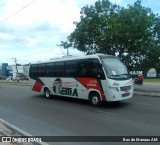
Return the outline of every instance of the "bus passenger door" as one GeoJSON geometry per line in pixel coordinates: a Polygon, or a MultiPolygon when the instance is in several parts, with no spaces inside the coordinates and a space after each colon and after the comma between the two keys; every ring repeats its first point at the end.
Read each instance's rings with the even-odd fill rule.
{"type": "Polygon", "coordinates": [[[104,96],[105,76],[103,71],[102,66],[99,62],[98,59],[89,59],[87,60],[82,60],[77,63],[77,69],[78,67],[77,74],[77,88],[79,96],[79,98],[88,99],[89,95],[88,97],[90,91],[96,91],[100,94],[102,98],[100,99],[105,100],[104,96]]]}
{"type": "Polygon", "coordinates": [[[91,78],[90,69],[92,63],[91,60],[87,59],[83,59],[85,60],[81,60],[77,61],[77,78],[76,76],[77,81],[77,85],[78,97],[84,99],[88,99],[88,95],[89,91],[88,84],[93,78],[91,78]]]}

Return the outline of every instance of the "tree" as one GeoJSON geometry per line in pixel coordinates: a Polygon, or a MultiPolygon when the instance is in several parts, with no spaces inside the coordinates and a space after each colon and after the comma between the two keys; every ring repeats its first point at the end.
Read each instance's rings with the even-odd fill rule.
{"type": "MultiPolygon", "coordinates": [[[[70,44],[71,43],[73,47],[78,49],[79,50],[87,53],[88,54],[96,53],[97,52],[113,54],[114,51],[111,49],[115,49],[110,46],[115,44],[113,42],[112,44],[109,42],[113,41],[112,33],[112,24],[115,23],[111,21],[110,16],[115,17],[115,13],[114,11],[118,10],[118,6],[116,5],[111,4],[108,0],[104,0],[101,2],[100,0],[95,3],[95,6],[91,6],[89,7],[88,5],[82,8],[80,14],[81,12],[81,21],[79,22],[75,22],[73,23],[77,26],[76,27],[75,31],[68,36],[68,40],[70,44]]],[[[64,45],[62,44],[67,43],[65,42],[61,44],[64,45]]]]}
{"type": "Polygon", "coordinates": [[[157,47],[153,48],[152,47],[152,52],[148,52],[148,53],[143,60],[141,64],[142,69],[145,71],[149,70],[151,68],[160,68],[160,48],[155,48],[157,47]]]}
{"type": "Polygon", "coordinates": [[[128,5],[127,9],[122,8],[119,14],[120,18],[119,20],[122,21],[119,23],[126,27],[123,27],[119,29],[122,32],[119,32],[119,40],[118,44],[122,44],[120,45],[125,47],[121,47],[119,51],[122,53],[122,57],[121,57],[124,61],[129,62],[129,64],[132,68],[136,67],[144,68],[144,66],[146,70],[147,65],[144,65],[144,61],[148,60],[149,62],[149,58],[152,59],[149,55],[157,50],[157,51],[160,49],[159,34],[160,29],[159,16],[154,14],[149,8],[142,7],[141,5],[141,1],[136,1],[133,6],[128,5]],[[124,50],[128,53],[127,58],[123,55],[124,50]],[[142,63],[143,61],[143,65],[142,67],[142,63]]]}
{"type": "Polygon", "coordinates": [[[113,4],[108,0],[98,0],[94,5],[88,6],[88,5],[82,8],[80,13],[81,15],[79,22],[73,22],[76,26],[75,30],[68,36],[66,42],[61,43],[62,47],[66,43],[75,48],[88,54],[99,53],[105,53],[114,55],[118,54],[120,58],[130,66],[130,68],[137,66],[141,66],[142,62],[150,58],[149,55],[152,51],[156,49],[160,50],[160,20],[159,16],[154,14],[151,9],[143,7],[140,0],[137,0],[133,5],[129,5],[126,7],[121,7],[115,4],[113,4]]]}

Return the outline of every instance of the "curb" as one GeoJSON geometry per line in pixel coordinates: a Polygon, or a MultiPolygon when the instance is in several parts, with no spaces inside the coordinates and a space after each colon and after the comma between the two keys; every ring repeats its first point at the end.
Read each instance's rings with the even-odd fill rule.
{"type": "Polygon", "coordinates": [[[134,91],[134,95],[145,96],[158,97],[160,97],[160,94],[160,92],[157,92],[158,94],[156,94],[156,92],[147,92],[139,91],[134,91]]]}
{"type": "Polygon", "coordinates": [[[151,92],[160,93],[160,90],[153,90],[141,89],[134,88],[134,91],[141,92],[146,92],[150,93],[151,92]]]}
{"type": "MultiPolygon", "coordinates": [[[[30,137],[34,135],[32,135],[17,127],[2,119],[0,119],[0,122],[6,126],[8,128],[14,131],[22,136],[29,136],[30,137]]],[[[44,142],[42,143],[33,143],[31,144],[38,145],[48,145],[48,144],[44,142]]],[[[6,135],[8,135],[7,133],[6,135]]],[[[4,133],[5,135],[5,132],[4,133]]]]}

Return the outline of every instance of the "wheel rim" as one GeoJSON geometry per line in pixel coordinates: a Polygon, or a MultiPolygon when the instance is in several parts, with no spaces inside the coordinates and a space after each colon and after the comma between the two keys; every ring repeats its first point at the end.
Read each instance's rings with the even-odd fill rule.
{"type": "Polygon", "coordinates": [[[47,98],[51,97],[50,96],[50,94],[48,90],[46,90],[45,93],[47,98]]]}
{"type": "Polygon", "coordinates": [[[92,102],[95,106],[96,105],[99,103],[99,100],[97,96],[93,96],[92,98],[92,102]]]}

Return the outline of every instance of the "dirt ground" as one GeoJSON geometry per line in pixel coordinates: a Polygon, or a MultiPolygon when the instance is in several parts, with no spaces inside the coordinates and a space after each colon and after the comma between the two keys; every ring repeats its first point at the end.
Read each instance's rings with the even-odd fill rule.
{"type": "MultiPolygon", "coordinates": [[[[0,122],[0,136],[8,136],[12,135],[14,136],[17,134],[14,132],[3,124],[4,123],[0,122]]],[[[15,143],[3,142],[2,141],[0,137],[0,142],[1,140],[0,145],[17,145],[15,143]]]]}
{"type": "Polygon", "coordinates": [[[8,142],[2,142],[2,138],[5,137],[18,136],[22,136],[15,131],[7,126],[2,122],[0,120],[0,145],[35,145],[32,143],[26,143],[28,142],[24,143],[18,143],[10,142],[12,143],[8,142]]]}

